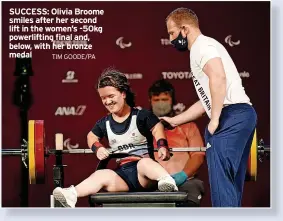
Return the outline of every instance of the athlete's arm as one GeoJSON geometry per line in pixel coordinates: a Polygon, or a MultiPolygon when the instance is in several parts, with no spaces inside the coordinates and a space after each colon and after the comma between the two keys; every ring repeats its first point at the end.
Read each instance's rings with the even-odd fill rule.
{"type": "Polygon", "coordinates": [[[166,137],[163,124],[160,122],[156,124],[152,130],[152,134],[154,137],[157,142],[160,139],[166,139],[166,137]]]}
{"type": "Polygon", "coordinates": [[[87,136],[87,143],[89,148],[92,148],[92,145],[97,142],[99,142],[99,137],[95,135],[92,131],[90,131],[87,136]]]}
{"type": "Polygon", "coordinates": [[[104,119],[100,119],[102,120],[99,120],[88,134],[87,137],[87,143],[90,149],[92,149],[93,152],[95,152],[99,160],[101,160],[106,159],[109,155],[109,151],[99,142],[104,136],[105,128],[105,124],[104,119]]]}
{"type": "Polygon", "coordinates": [[[151,111],[145,110],[141,110],[138,116],[141,121],[143,126],[143,130],[147,131],[146,135],[149,131],[155,139],[157,143],[158,151],[158,155],[159,159],[165,160],[169,160],[170,158],[170,154],[168,150],[168,142],[167,142],[163,124],[160,121],[151,111]]]}
{"type": "Polygon", "coordinates": [[[158,155],[159,159],[164,160],[169,160],[170,158],[170,154],[168,144],[165,133],[163,124],[160,122],[156,124],[152,130],[152,134],[157,142],[158,151],[158,155]]]}

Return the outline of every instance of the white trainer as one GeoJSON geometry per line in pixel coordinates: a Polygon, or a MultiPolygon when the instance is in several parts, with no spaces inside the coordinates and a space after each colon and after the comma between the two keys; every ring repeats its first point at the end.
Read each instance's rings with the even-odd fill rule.
{"type": "Polygon", "coordinates": [[[56,200],[64,207],[68,207],[75,208],[75,205],[77,201],[77,194],[74,186],[73,185],[68,188],[64,188],[58,187],[53,190],[53,195],[56,200]]]}
{"type": "Polygon", "coordinates": [[[164,192],[171,192],[178,191],[178,188],[176,184],[174,179],[169,175],[162,177],[158,180],[158,187],[159,191],[164,192]]]}

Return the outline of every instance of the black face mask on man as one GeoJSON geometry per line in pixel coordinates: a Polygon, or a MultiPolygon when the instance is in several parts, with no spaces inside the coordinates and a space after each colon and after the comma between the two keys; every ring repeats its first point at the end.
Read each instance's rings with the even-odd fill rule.
{"type": "Polygon", "coordinates": [[[188,50],[188,42],[186,37],[184,38],[181,33],[181,30],[178,36],[178,37],[171,41],[172,45],[179,51],[182,51],[183,52],[188,50]]]}

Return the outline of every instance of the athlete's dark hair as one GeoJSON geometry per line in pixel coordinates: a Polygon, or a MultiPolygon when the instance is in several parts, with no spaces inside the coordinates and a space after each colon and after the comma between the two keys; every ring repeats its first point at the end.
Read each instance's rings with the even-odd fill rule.
{"type": "Polygon", "coordinates": [[[126,103],[131,107],[135,107],[135,95],[132,91],[130,85],[127,78],[124,74],[117,70],[113,68],[106,68],[101,75],[98,80],[97,87],[97,89],[107,87],[105,86],[110,86],[115,87],[118,91],[123,92],[125,92],[126,96],[126,103]]]}

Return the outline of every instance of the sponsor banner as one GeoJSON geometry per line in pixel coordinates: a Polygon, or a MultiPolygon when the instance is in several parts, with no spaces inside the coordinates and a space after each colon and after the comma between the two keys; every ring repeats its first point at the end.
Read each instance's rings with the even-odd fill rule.
{"type": "Polygon", "coordinates": [[[119,37],[116,41],[116,45],[120,47],[122,49],[124,49],[132,46],[132,43],[131,42],[127,42],[127,44],[124,40],[123,41],[124,37],[119,37]]]}
{"type": "Polygon", "coordinates": [[[190,79],[192,77],[192,73],[188,71],[180,71],[178,72],[163,72],[161,73],[163,78],[166,79],[190,79]]]}
{"type": "Polygon", "coordinates": [[[79,148],[79,144],[78,143],[74,144],[71,144],[71,138],[67,138],[65,141],[64,139],[63,146],[70,150],[73,149],[78,149],[79,148]]]}
{"type": "Polygon", "coordinates": [[[75,78],[75,74],[77,74],[73,71],[68,71],[66,74],[65,80],[64,78],[62,81],[62,83],[78,83],[78,79],[75,78]]]}
{"type": "Polygon", "coordinates": [[[225,39],[225,42],[231,47],[236,46],[240,44],[240,40],[234,41],[232,39],[232,35],[228,35],[225,39]]]}
{"type": "Polygon", "coordinates": [[[86,109],[86,105],[81,105],[77,106],[71,106],[67,107],[63,106],[64,107],[59,107],[56,109],[55,116],[82,116],[84,113],[86,109]]]}
{"type": "Polygon", "coordinates": [[[125,74],[128,80],[129,78],[130,80],[133,79],[138,79],[136,80],[141,79],[143,79],[143,74],[141,73],[125,73],[125,74]]]}

